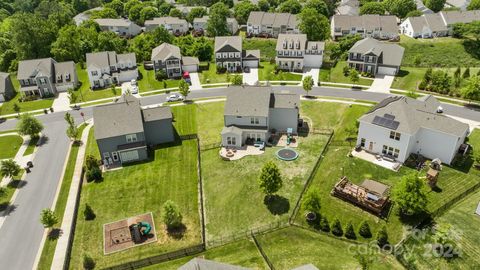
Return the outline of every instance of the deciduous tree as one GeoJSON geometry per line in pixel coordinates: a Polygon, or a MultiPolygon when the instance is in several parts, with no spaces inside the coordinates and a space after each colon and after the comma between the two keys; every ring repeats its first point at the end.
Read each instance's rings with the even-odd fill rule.
{"type": "Polygon", "coordinates": [[[170,200],[168,200],[163,204],[162,219],[164,223],[167,227],[167,229],[174,229],[180,227],[182,224],[182,220],[183,218],[177,205],[177,204],[170,200]]]}
{"type": "Polygon", "coordinates": [[[307,211],[313,212],[316,213],[320,213],[321,205],[321,200],[320,191],[316,188],[310,188],[305,195],[302,202],[303,208],[307,211]]]}
{"type": "Polygon", "coordinates": [[[414,0],[386,0],[384,2],[386,9],[391,13],[389,14],[395,15],[400,18],[405,18],[405,17],[408,13],[417,9],[417,8],[416,4],[414,0]]]}
{"type": "Polygon", "coordinates": [[[419,178],[417,173],[411,173],[404,176],[396,186],[393,190],[393,199],[399,207],[402,214],[410,215],[414,215],[422,213],[427,210],[426,209],[428,202],[426,187],[425,181],[419,178]]]}
{"type": "Polygon", "coordinates": [[[207,22],[207,31],[208,35],[213,36],[223,36],[230,35],[227,24],[226,18],[230,16],[230,12],[228,8],[225,4],[219,2],[211,6],[210,11],[209,18],[207,22]]]}
{"type": "Polygon", "coordinates": [[[469,100],[480,100],[480,77],[476,75],[470,78],[465,86],[465,87],[462,88],[461,93],[462,97],[469,100]]]}
{"type": "Polygon", "coordinates": [[[369,14],[373,14],[384,15],[386,11],[386,10],[383,3],[381,2],[370,2],[366,3],[360,7],[360,14],[362,15],[369,14]]]}
{"type": "Polygon", "coordinates": [[[443,9],[446,2],[446,0],[426,0],[424,3],[426,7],[432,10],[432,11],[436,13],[442,10],[443,9]]]}
{"type": "Polygon", "coordinates": [[[311,8],[315,9],[318,13],[327,17],[328,19],[329,15],[329,12],[327,4],[322,0],[309,0],[304,6],[304,8],[311,8]]]}
{"type": "Polygon", "coordinates": [[[20,118],[19,122],[17,124],[18,133],[23,136],[28,135],[31,137],[37,137],[39,133],[43,130],[43,125],[38,119],[33,116],[29,114],[23,114],[20,118]]]}
{"type": "Polygon", "coordinates": [[[181,80],[178,87],[179,89],[179,93],[185,97],[185,101],[186,100],[188,95],[190,92],[190,86],[185,80],[181,80]]]}
{"type": "Polygon", "coordinates": [[[281,12],[294,14],[298,14],[302,10],[302,6],[299,1],[295,0],[286,0],[286,1],[280,4],[278,8],[278,11],[281,12]]]}
{"type": "Polygon", "coordinates": [[[239,24],[246,24],[247,21],[249,16],[250,12],[259,10],[258,6],[257,6],[249,1],[250,0],[246,0],[238,3],[234,6],[234,15],[239,24]]]}
{"type": "Polygon", "coordinates": [[[309,41],[319,41],[328,39],[330,34],[330,27],[328,18],[323,15],[318,13],[315,9],[311,8],[304,8],[298,16],[300,20],[299,27],[302,33],[306,34],[309,41]]]}
{"type": "Polygon", "coordinates": [[[48,208],[46,208],[42,210],[40,216],[40,221],[42,225],[46,228],[52,228],[58,221],[58,219],[54,212],[50,209],[48,208]]]}
{"type": "Polygon", "coordinates": [[[4,177],[8,177],[12,178],[20,173],[21,169],[19,165],[12,159],[8,159],[10,160],[5,160],[1,161],[0,172],[1,176],[4,177]]]}
{"type": "Polygon", "coordinates": [[[308,97],[310,91],[311,91],[314,84],[314,80],[313,80],[312,76],[308,75],[310,76],[306,76],[302,81],[302,85],[304,90],[306,91],[308,97]]]}
{"type": "Polygon", "coordinates": [[[265,163],[262,169],[258,179],[260,188],[262,192],[268,196],[270,196],[278,191],[282,187],[283,183],[282,177],[279,168],[274,162],[270,161],[265,163]]]}

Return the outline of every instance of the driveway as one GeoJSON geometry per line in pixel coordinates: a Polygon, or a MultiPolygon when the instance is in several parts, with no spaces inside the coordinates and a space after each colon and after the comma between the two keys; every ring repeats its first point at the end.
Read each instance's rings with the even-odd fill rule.
{"type": "Polygon", "coordinates": [[[141,96],[140,97],[138,90],[136,94],[133,94],[133,85],[132,87],[131,82],[125,82],[121,84],[121,88],[122,94],[123,95],[129,91],[131,95],[136,96],[134,97],[140,98],[141,96]]]}
{"type": "Polygon", "coordinates": [[[375,92],[380,93],[386,93],[386,94],[390,93],[390,88],[393,82],[394,78],[394,76],[388,75],[377,75],[369,89],[367,91],[375,92]]]}
{"type": "Polygon", "coordinates": [[[247,74],[247,72],[243,72],[243,80],[242,78],[243,84],[250,85],[256,85],[258,81],[258,68],[250,68],[250,70],[247,74]]]}
{"type": "MultiPolygon", "coordinates": [[[[302,77],[302,81],[303,82],[303,79],[308,76],[312,76],[312,77],[314,81],[314,86],[318,86],[318,81],[319,73],[320,69],[318,68],[304,68],[302,77]]],[[[302,85],[302,83],[301,83],[300,85],[302,85]]]]}
{"type": "Polygon", "coordinates": [[[190,75],[191,83],[191,89],[193,90],[197,90],[202,88],[199,77],[199,74],[197,72],[193,72],[188,75],[190,75]]]}
{"type": "Polygon", "coordinates": [[[57,98],[55,98],[52,107],[56,113],[57,112],[58,112],[70,110],[70,106],[69,96],[67,92],[60,92],[57,98]]]}

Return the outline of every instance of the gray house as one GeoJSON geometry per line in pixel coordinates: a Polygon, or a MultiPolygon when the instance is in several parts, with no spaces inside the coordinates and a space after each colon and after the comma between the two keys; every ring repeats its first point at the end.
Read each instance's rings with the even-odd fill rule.
{"type": "Polygon", "coordinates": [[[95,19],[95,22],[99,24],[101,30],[104,31],[108,31],[113,32],[121,36],[130,37],[136,36],[142,32],[142,28],[128,19],[95,19]]]}
{"type": "Polygon", "coordinates": [[[214,49],[216,66],[225,68],[227,71],[232,72],[240,71],[244,67],[258,67],[260,58],[260,50],[254,50],[242,51],[242,38],[239,36],[219,36],[215,38],[215,45],[214,49]]]}
{"type": "Polygon", "coordinates": [[[345,15],[334,15],[331,19],[331,36],[333,40],[335,40],[344,36],[352,34],[353,35],[357,34],[362,36],[363,38],[368,37],[372,37],[378,39],[395,39],[399,37],[399,31],[397,23],[397,17],[393,16],[368,14],[366,15],[357,16],[345,15]]]}
{"type": "Polygon", "coordinates": [[[174,134],[172,124],[172,115],[170,107],[163,107],[141,108],[139,100],[132,96],[123,96],[115,103],[94,107],[93,111],[93,115],[95,126],[95,138],[104,164],[108,166],[117,166],[129,162],[144,160],[148,158],[147,150],[147,146],[159,144],[174,141],[174,134]]]}
{"type": "Polygon", "coordinates": [[[10,99],[14,96],[15,93],[13,85],[10,78],[9,73],[6,73],[0,72],[0,102],[2,102],[6,101],[10,99]]]}
{"type": "Polygon", "coordinates": [[[224,127],[221,132],[223,146],[229,146],[240,147],[248,142],[261,141],[267,141],[271,134],[277,132],[284,133],[291,129],[292,133],[297,133],[299,114],[299,95],[291,93],[277,92],[273,92],[271,87],[231,87],[227,95],[227,99],[224,110],[224,127]]]}
{"type": "Polygon", "coordinates": [[[249,15],[247,22],[247,34],[250,36],[256,36],[261,35],[271,37],[278,37],[279,34],[296,34],[300,33],[298,25],[298,21],[296,15],[287,13],[273,13],[258,11],[252,11],[249,15]]]}
{"type": "Polygon", "coordinates": [[[17,79],[18,79],[20,86],[20,91],[25,95],[39,95],[40,97],[51,96],[61,92],[67,91],[68,89],[77,87],[78,83],[78,79],[76,71],[75,63],[71,61],[58,63],[53,58],[44,58],[42,59],[37,59],[20,61],[18,65],[17,79]]]}
{"type": "Polygon", "coordinates": [[[176,78],[181,77],[183,71],[194,72],[198,71],[199,62],[198,58],[194,57],[181,57],[180,47],[167,43],[163,43],[159,46],[158,46],[152,50],[151,59],[153,63],[154,69],[156,73],[159,70],[164,70],[168,78],[176,78]]]}
{"type": "Polygon", "coordinates": [[[360,72],[366,72],[374,75],[378,74],[387,75],[395,75],[398,73],[403,58],[404,48],[398,45],[379,41],[372,38],[366,38],[355,43],[349,51],[348,60],[348,65],[350,68],[354,68],[360,72]]]}

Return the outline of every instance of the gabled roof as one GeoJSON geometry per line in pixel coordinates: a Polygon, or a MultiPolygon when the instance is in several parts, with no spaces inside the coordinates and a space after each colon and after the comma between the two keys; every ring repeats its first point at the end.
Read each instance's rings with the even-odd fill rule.
{"type": "Polygon", "coordinates": [[[61,76],[68,74],[71,76],[75,76],[76,70],[75,63],[72,61],[66,61],[68,62],[64,62],[56,63],[54,65],[55,70],[55,74],[56,76],[63,75],[61,76]]]}
{"type": "Polygon", "coordinates": [[[439,13],[435,13],[433,14],[425,14],[421,16],[415,17],[409,17],[408,20],[412,26],[413,31],[416,32],[422,32],[424,28],[427,28],[431,30],[436,32],[443,31],[447,31],[447,28],[440,14],[439,13]]]}
{"type": "Polygon", "coordinates": [[[17,79],[23,79],[34,78],[39,75],[47,76],[48,77],[54,75],[53,72],[54,64],[56,61],[52,58],[44,58],[42,59],[36,59],[19,61],[18,66],[17,79]]]}
{"type": "Polygon", "coordinates": [[[305,51],[305,49],[307,41],[307,35],[305,34],[279,34],[277,39],[276,50],[278,51],[282,51],[286,50],[291,51],[305,51]],[[287,47],[285,50],[283,47],[284,43],[287,43],[287,47]],[[291,43],[293,43],[293,48],[289,48],[291,43]],[[301,47],[297,47],[297,42],[299,42],[300,46],[301,47]]]}
{"type": "Polygon", "coordinates": [[[379,56],[383,54],[382,58],[383,62],[379,64],[394,66],[400,66],[403,58],[403,54],[405,49],[401,46],[396,44],[387,43],[385,42],[379,41],[373,38],[366,38],[356,42],[349,51],[351,53],[369,54],[373,54],[379,56]]]}
{"type": "Polygon", "coordinates": [[[242,59],[260,59],[260,50],[244,50],[242,53],[242,59]]]}
{"type": "Polygon", "coordinates": [[[9,73],[0,72],[0,94],[4,94],[6,91],[6,82],[9,77],[9,73]]]}
{"type": "Polygon", "coordinates": [[[288,13],[274,13],[258,11],[252,11],[249,15],[247,22],[248,24],[257,25],[271,25],[275,27],[279,27],[285,25],[291,28],[295,28],[297,26],[297,22],[296,15],[288,13]]]}
{"type": "Polygon", "coordinates": [[[398,33],[397,20],[395,16],[373,15],[349,16],[351,15],[334,15],[332,18],[333,24],[335,28],[340,28],[344,30],[349,30],[354,27],[357,29],[364,29],[368,31],[372,31],[381,29],[383,33],[384,32],[393,33],[398,33]]]}
{"type": "Polygon", "coordinates": [[[158,60],[159,60],[163,61],[172,57],[179,59],[181,58],[180,48],[177,46],[167,43],[162,43],[162,44],[156,47],[152,50],[151,61],[158,60]]]}
{"type": "Polygon", "coordinates": [[[182,266],[177,269],[180,270],[250,270],[252,269],[227,264],[199,258],[194,258],[182,266]]]}
{"type": "Polygon", "coordinates": [[[143,118],[145,122],[155,121],[168,119],[172,119],[172,114],[171,107],[167,106],[157,106],[155,107],[151,107],[142,109],[143,118]]]}
{"type": "Polygon", "coordinates": [[[229,46],[235,49],[235,50],[242,51],[242,40],[240,36],[219,36],[215,37],[215,52],[216,52],[220,50],[226,46],[229,46]]]}
{"type": "Polygon", "coordinates": [[[112,51],[104,51],[102,52],[87,53],[86,56],[86,60],[87,68],[91,66],[93,66],[99,68],[110,67],[111,65],[115,65],[117,64],[116,57],[116,52],[112,51]]]}
{"type": "Polygon", "coordinates": [[[127,19],[95,19],[94,21],[98,23],[101,26],[112,26],[123,27],[127,27],[135,23],[127,19]]]}
{"type": "Polygon", "coordinates": [[[187,24],[187,22],[186,20],[175,17],[165,16],[167,17],[160,17],[154,18],[151,20],[146,20],[144,24],[147,25],[154,25],[173,24],[187,24]]]}
{"type": "Polygon", "coordinates": [[[251,116],[268,117],[269,113],[271,87],[247,87],[238,86],[234,87],[230,87],[228,92],[224,110],[224,115],[244,116],[247,117],[251,116]]]}
{"type": "Polygon", "coordinates": [[[96,140],[137,133],[144,132],[139,99],[132,96],[128,95],[126,96],[122,96],[116,103],[97,106],[93,108],[93,115],[95,126],[95,131],[94,131],[96,140]]]}
{"type": "Polygon", "coordinates": [[[196,57],[189,57],[186,56],[182,57],[182,64],[186,66],[191,65],[199,65],[200,63],[199,59],[196,57]]]}
{"type": "Polygon", "coordinates": [[[449,25],[457,23],[469,23],[471,22],[480,20],[480,10],[471,10],[469,11],[441,11],[440,13],[445,23],[445,24],[449,25]]]}
{"type": "Polygon", "coordinates": [[[291,93],[285,92],[287,93],[272,93],[270,97],[270,102],[269,107],[272,108],[294,109],[298,108],[300,103],[300,98],[298,94],[291,93]]]}
{"type": "Polygon", "coordinates": [[[136,64],[136,57],[135,53],[126,53],[124,54],[116,54],[117,61],[120,62],[130,62],[134,64],[136,64]]]}
{"type": "Polygon", "coordinates": [[[455,136],[461,137],[468,131],[469,127],[468,125],[444,115],[435,112],[440,104],[436,98],[432,96],[427,96],[422,99],[418,100],[402,96],[392,97],[386,99],[375,106],[368,112],[360,118],[360,121],[366,122],[374,124],[375,117],[388,118],[398,123],[391,129],[399,132],[413,135],[422,128],[434,130],[455,136]]]}

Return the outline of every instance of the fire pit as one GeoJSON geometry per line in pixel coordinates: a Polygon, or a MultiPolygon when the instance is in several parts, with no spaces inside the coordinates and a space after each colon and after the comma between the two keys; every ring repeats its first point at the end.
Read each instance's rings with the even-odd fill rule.
{"type": "Polygon", "coordinates": [[[276,155],[278,159],[286,161],[291,161],[297,159],[299,155],[296,151],[290,148],[284,148],[277,151],[276,155]]]}

